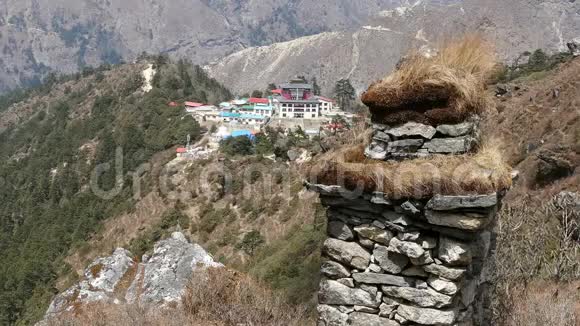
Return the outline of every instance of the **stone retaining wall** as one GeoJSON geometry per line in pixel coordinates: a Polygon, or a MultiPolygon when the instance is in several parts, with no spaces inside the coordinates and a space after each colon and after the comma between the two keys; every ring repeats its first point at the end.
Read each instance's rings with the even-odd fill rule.
{"type": "Polygon", "coordinates": [[[328,237],[323,246],[322,278],[319,293],[319,326],[328,326],[463,325],[482,325],[485,314],[483,305],[488,273],[485,262],[492,249],[493,237],[490,231],[503,194],[491,194],[472,196],[438,196],[423,200],[391,200],[381,193],[354,195],[337,186],[306,184],[309,189],[320,193],[322,204],[327,207],[328,225],[328,237]]]}
{"type": "Polygon", "coordinates": [[[461,154],[469,152],[474,148],[479,138],[478,123],[479,119],[474,117],[468,121],[459,124],[451,125],[440,125],[436,127],[413,122],[409,122],[403,125],[392,127],[380,124],[373,124],[373,138],[372,143],[366,148],[365,155],[369,158],[378,160],[401,159],[427,157],[433,154],[461,154]]]}

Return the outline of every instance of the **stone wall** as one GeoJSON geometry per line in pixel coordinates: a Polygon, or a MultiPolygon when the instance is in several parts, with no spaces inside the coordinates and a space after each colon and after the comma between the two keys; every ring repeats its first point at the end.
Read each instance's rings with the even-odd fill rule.
{"type": "Polygon", "coordinates": [[[372,143],[366,148],[365,155],[369,158],[378,160],[401,159],[427,157],[433,154],[461,154],[470,152],[475,146],[479,137],[479,128],[478,130],[479,119],[474,116],[468,121],[459,124],[449,125],[440,125],[435,127],[414,122],[409,122],[405,124],[393,127],[380,124],[373,124],[373,138],[372,143]]]}
{"type": "Polygon", "coordinates": [[[486,260],[492,249],[493,236],[490,231],[503,194],[496,193],[472,196],[437,196],[422,200],[391,200],[381,193],[355,195],[337,186],[306,184],[309,189],[320,193],[322,204],[327,207],[328,225],[328,237],[323,246],[322,278],[319,293],[319,326],[357,325],[361,326],[430,325],[481,325],[486,314],[483,300],[488,279],[486,260]]]}

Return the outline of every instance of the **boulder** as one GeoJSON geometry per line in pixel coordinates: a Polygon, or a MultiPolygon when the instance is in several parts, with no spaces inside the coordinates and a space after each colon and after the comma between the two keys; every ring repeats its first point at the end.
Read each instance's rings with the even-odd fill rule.
{"type": "Polygon", "coordinates": [[[348,318],[348,314],[342,312],[336,308],[328,305],[318,305],[317,309],[318,313],[318,321],[317,326],[342,326],[346,325],[348,318]]]}
{"type": "Polygon", "coordinates": [[[334,238],[345,241],[349,241],[354,239],[354,235],[351,229],[348,225],[341,221],[330,221],[328,224],[327,231],[328,235],[334,238]]]}
{"type": "Polygon", "coordinates": [[[459,291],[459,287],[458,283],[450,281],[440,277],[432,276],[427,280],[427,282],[431,288],[432,288],[438,292],[448,295],[454,295],[459,291]]]}
{"type": "Polygon", "coordinates": [[[392,136],[397,138],[406,137],[420,136],[426,139],[432,139],[437,132],[435,128],[431,126],[419,123],[413,122],[409,122],[403,125],[385,130],[386,133],[392,136]]]}
{"type": "Polygon", "coordinates": [[[492,193],[494,194],[482,195],[452,196],[436,195],[427,203],[426,208],[431,210],[442,211],[452,210],[464,208],[488,208],[498,205],[498,200],[497,193],[492,193]]]}
{"type": "Polygon", "coordinates": [[[451,266],[467,266],[471,263],[472,259],[472,255],[470,245],[447,237],[441,236],[439,244],[439,257],[442,261],[451,266]]]}
{"type": "Polygon", "coordinates": [[[376,297],[361,289],[351,288],[333,280],[323,280],[320,285],[319,294],[319,303],[321,304],[354,306],[355,305],[373,307],[379,308],[380,302],[376,297]]]}
{"type": "Polygon", "coordinates": [[[388,245],[390,241],[394,236],[392,232],[388,230],[384,230],[379,228],[375,226],[367,225],[362,225],[354,228],[355,232],[361,237],[366,238],[378,243],[388,245]]]}
{"type": "Polygon", "coordinates": [[[405,255],[390,251],[389,251],[387,247],[377,245],[374,250],[373,255],[375,259],[378,263],[381,268],[387,272],[393,274],[398,274],[402,272],[405,267],[409,264],[409,258],[405,255]]]}
{"type": "Polygon", "coordinates": [[[142,272],[138,273],[127,292],[126,301],[133,304],[138,295],[140,303],[179,302],[191,277],[194,270],[201,267],[223,267],[223,265],[214,261],[212,257],[200,246],[196,244],[190,244],[181,232],[174,232],[171,238],[161,241],[156,244],[152,255],[143,267],[142,272]]]}
{"type": "Polygon", "coordinates": [[[467,135],[471,133],[474,129],[475,124],[472,122],[466,122],[462,123],[453,125],[441,125],[437,127],[437,132],[447,136],[456,137],[467,135]]]}
{"type": "Polygon", "coordinates": [[[441,308],[449,306],[452,304],[453,298],[450,296],[442,294],[432,289],[419,289],[411,287],[387,286],[383,286],[382,288],[384,295],[391,297],[408,301],[422,307],[428,307],[441,308]]]}
{"type": "Polygon", "coordinates": [[[402,241],[395,237],[396,238],[392,238],[389,244],[388,250],[397,253],[405,255],[410,258],[420,258],[425,252],[421,245],[413,242],[402,241]]]}
{"type": "Polygon", "coordinates": [[[474,138],[467,136],[461,136],[463,137],[445,138],[436,138],[430,141],[425,143],[422,148],[427,150],[431,153],[446,154],[459,154],[469,152],[473,146],[474,142],[474,138]]]}
{"type": "Polygon", "coordinates": [[[412,278],[406,277],[387,274],[369,273],[354,273],[353,276],[354,279],[357,283],[361,283],[375,285],[390,285],[406,287],[414,287],[417,280],[412,278]]]}
{"type": "Polygon", "coordinates": [[[434,264],[430,264],[422,267],[428,273],[439,276],[451,280],[458,280],[462,278],[466,273],[466,269],[461,268],[457,268],[447,267],[443,265],[434,264]]]}
{"type": "Polygon", "coordinates": [[[402,317],[406,320],[412,322],[422,325],[454,325],[455,321],[456,321],[459,314],[456,310],[444,310],[421,308],[405,305],[401,305],[397,310],[397,314],[402,317]]]}
{"type": "Polygon", "coordinates": [[[334,260],[360,270],[365,270],[369,266],[371,254],[358,244],[351,242],[347,242],[330,238],[325,241],[323,247],[323,253],[327,255],[334,260]]]}
{"type": "Polygon", "coordinates": [[[471,231],[475,231],[482,230],[490,224],[492,220],[492,214],[485,214],[466,212],[454,212],[425,210],[425,216],[430,224],[454,228],[471,231]]]}
{"type": "Polygon", "coordinates": [[[322,263],[321,268],[321,273],[325,276],[331,279],[337,279],[349,277],[351,273],[350,273],[348,269],[342,265],[336,262],[332,261],[326,261],[322,263]]]}
{"type": "Polygon", "coordinates": [[[345,325],[356,326],[399,326],[399,324],[395,321],[380,317],[379,315],[371,314],[360,312],[354,312],[349,315],[348,323],[345,325]]]}

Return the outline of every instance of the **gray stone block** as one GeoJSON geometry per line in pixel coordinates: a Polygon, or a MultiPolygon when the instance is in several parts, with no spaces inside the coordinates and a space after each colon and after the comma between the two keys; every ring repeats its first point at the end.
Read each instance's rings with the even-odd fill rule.
{"type": "Polygon", "coordinates": [[[407,305],[402,305],[397,309],[397,314],[406,320],[412,322],[417,323],[421,325],[453,325],[457,319],[459,315],[458,311],[454,310],[440,310],[436,309],[420,308],[407,305]]]}
{"type": "Polygon", "coordinates": [[[474,129],[476,125],[472,122],[466,122],[462,123],[453,125],[439,125],[436,130],[440,133],[447,136],[455,137],[467,135],[471,133],[474,129]]]}
{"type": "Polygon", "coordinates": [[[432,289],[419,289],[411,287],[389,286],[383,286],[382,289],[384,294],[387,296],[408,301],[421,307],[434,308],[442,308],[450,306],[452,303],[452,297],[447,295],[442,294],[432,289]]]}
{"type": "Polygon", "coordinates": [[[498,205],[498,198],[497,193],[491,193],[493,194],[481,195],[453,196],[436,195],[430,199],[426,206],[427,209],[441,211],[453,210],[457,209],[468,208],[489,208],[498,205]]]}
{"type": "Polygon", "coordinates": [[[405,287],[415,287],[417,280],[413,278],[394,275],[389,274],[369,273],[354,273],[353,278],[357,283],[361,283],[375,285],[391,285],[405,287]]]}
{"type": "Polygon", "coordinates": [[[409,122],[403,125],[385,130],[386,133],[395,137],[407,137],[420,136],[427,139],[431,139],[435,135],[437,131],[434,127],[414,122],[409,122]]]}

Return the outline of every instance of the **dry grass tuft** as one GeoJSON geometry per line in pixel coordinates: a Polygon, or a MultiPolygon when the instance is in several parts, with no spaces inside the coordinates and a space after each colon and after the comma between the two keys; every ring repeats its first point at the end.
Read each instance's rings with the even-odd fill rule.
{"type": "Polygon", "coordinates": [[[362,101],[369,107],[375,122],[393,123],[397,120],[411,119],[420,122],[433,124],[462,121],[472,114],[481,113],[491,106],[491,100],[485,92],[485,85],[497,64],[492,46],[479,35],[467,35],[461,39],[448,42],[442,46],[440,52],[435,56],[428,58],[415,51],[410,53],[399,69],[384,79],[372,84],[362,97],[362,101]],[[388,116],[393,114],[397,115],[395,119],[388,116]],[[417,112],[425,114],[423,118],[417,112]]]}
{"type": "Polygon", "coordinates": [[[539,282],[522,289],[515,290],[512,299],[512,310],[506,317],[505,326],[577,326],[580,322],[580,296],[578,292],[579,283],[564,284],[566,283],[545,284],[547,282],[539,282]]]}
{"type": "Polygon", "coordinates": [[[185,294],[182,305],[171,304],[166,307],[160,307],[156,305],[147,306],[134,304],[120,304],[102,303],[79,306],[74,314],[63,315],[48,321],[48,325],[92,325],[96,326],[107,325],[146,325],[157,326],[173,325],[212,326],[253,325],[257,326],[282,325],[297,326],[313,324],[311,320],[307,320],[304,309],[286,304],[275,294],[247,276],[222,268],[198,269],[194,274],[185,294]]]}
{"type": "Polygon", "coordinates": [[[231,272],[224,269],[207,269],[196,273],[188,288],[184,303],[184,309],[187,315],[198,321],[203,321],[211,325],[304,325],[308,323],[305,317],[305,310],[285,304],[279,296],[257,283],[249,277],[236,272],[231,272]]]}
{"type": "Polygon", "coordinates": [[[426,159],[381,162],[367,159],[364,155],[365,143],[344,148],[334,152],[326,154],[316,161],[309,165],[305,172],[309,182],[331,185],[338,185],[353,191],[357,190],[367,192],[379,191],[384,193],[392,199],[407,198],[426,198],[436,194],[456,195],[490,193],[508,189],[512,185],[511,174],[511,169],[503,160],[497,145],[485,145],[481,147],[477,154],[452,156],[444,155],[436,155],[426,159]]]}

